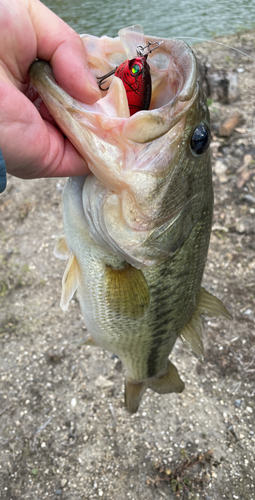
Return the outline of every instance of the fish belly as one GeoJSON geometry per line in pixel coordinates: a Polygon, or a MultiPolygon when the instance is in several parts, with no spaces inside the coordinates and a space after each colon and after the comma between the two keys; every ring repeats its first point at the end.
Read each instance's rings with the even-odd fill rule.
{"type": "MultiPolygon", "coordinates": [[[[121,260],[95,244],[89,233],[89,229],[82,216],[77,187],[78,181],[69,180],[64,195],[64,222],[66,241],[69,249],[76,257],[79,269],[78,296],[83,317],[89,333],[96,344],[118,355],[122,361],[127,373],[127,378],[135,382],[142,382],[159,376],[166,371],[169,355],[181,331],[192,315],[196,306],[196,298],[200,289],[209,241],[212,212],[210,205],[204,210],[202,220],[195,224],[188,238],[177,252],[166,261],[139,270],[121,260]],[[148,300],[145,299],[148,292],[148,300]]],[[[83,181],[81,180],[79,188],[81,190],[83,181]]]]}

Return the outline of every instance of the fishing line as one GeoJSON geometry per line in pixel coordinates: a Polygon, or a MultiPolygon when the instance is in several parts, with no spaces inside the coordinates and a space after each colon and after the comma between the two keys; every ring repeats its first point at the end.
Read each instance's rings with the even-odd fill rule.
{"type": "Polygon", "coordinates": [[[241,50],[230,46],[224,43],[206,39],[202,38],[187,36],[183,36],[185,37],[170,37],[173,39],[191,39],[205,42],[212,43],[223,46],[230,49],[240,53],[241,54],[249,58],[253,61],[255,62],[255,59],[251,56],[247,54],[241,50]]]}

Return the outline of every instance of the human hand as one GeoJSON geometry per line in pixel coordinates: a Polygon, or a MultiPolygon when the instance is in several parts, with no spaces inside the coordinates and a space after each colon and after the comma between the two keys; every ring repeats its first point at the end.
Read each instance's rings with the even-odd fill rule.
{"type": "Polygon", "coordinates": [[[77,99],[87,103],[94,103],[100,96],[100,92],[92,75],[86,67],[86,56],[83,44],[78,34],[38,0],[0,0],[0,94],[1,98],[0,117],[0,145],[9,173],[21,178],[32,178],[58,176],[71,176],[85,174],[89,171],[87,165],[69,141],[59,130],[55,125],[46,108],[42,106],[39,113],[33,102],[38,95],[31,91],[28,73],[29,67],[36,58],[43,59],[50,62],[57,82],[64,90],[77,99]]]}

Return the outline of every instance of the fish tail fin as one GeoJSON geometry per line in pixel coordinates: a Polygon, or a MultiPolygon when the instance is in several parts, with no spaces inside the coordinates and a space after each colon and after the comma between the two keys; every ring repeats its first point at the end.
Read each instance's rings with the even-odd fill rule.
{"type": "Polygon", "coordinates": [[[173,392],[178,393],[183,392],[185,385],[181,379],[175,366],[168,360],[167,368],[165,373],[159,377],[145,382],[137,383],[131,381],[126,378],[125,387],[125,404],[127,408],[130,413],[134,413],[137,411],[142,397],[147,388],[149,388],[156,392],[160,394],[173,393],[173,392]]]}
{"type": "Polygon", "coordinates": [[[183,391],[185,386],[184,382],[180,378],[180,377],[176,368],[172,362],[168,360],[167,370],[164,374],[157,378],[149,380],[148,387],[154,391],[160,394],[173,393],[171,392],[179,393],[183,391]]]}
{"type": "Polygon", "coordinates": [[[147,383],[143,382],[139,383],[135,383],[127,379],[126,378],[125,385],[125,405],[127,409],[130,413],[135,413],[138,409],[142,396],[146,390],[148,386],[147,387],[147,383]]]}

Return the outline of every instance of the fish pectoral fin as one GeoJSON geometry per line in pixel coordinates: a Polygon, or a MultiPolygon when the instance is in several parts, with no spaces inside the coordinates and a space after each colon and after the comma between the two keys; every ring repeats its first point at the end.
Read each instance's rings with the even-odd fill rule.
{"type": "Polygon", "coordinates": [[[161,376],[155,379],[149,380],[148,387],[154,391],[160,394],[173,393],[171,392],[179,393],[184,390],[185,385],[181,379],[175,366],[168,360],[167,372],[161,376]]]}
{"type": "Polygon", "coordinates": [[[125,384],[125,405],[127,409],[130,413],[135,413],[138,409],[142,396],[146,390],[148,386],[145,382],[140,383],[136,383],[126,379],[125,384]]]}
{"type": "Polygon", "coordinates": [[[74,343],[72,344],[78,347],[79,347],[83,345],[89,346],[98,347],[98,346],[92,337],[88,334],[85,338],[79,341],[72,342],[74,343]]]}
{"type": "Polygon", "coordinates": [[[53,252],[55,256],[56,257],[62,260],[67,260],[70,254],[69,250],[66,243],[65,237],[60,237],[57,243],[56,244],[53,252]]]}
{"type": "Polygon", "coordinates": [[[106,266],[105,274],[106,280],[106,295],[109,306],[115,313],[131,317],[139,317],[143,315],[149,305],[150,297],[149,287],[141,270],[135,268],[131,265],[127,263],[124,263],[124,267],[116,269],[110,266],[106,266]]]}
{"type": "Polygon", "coordinates": [[[220,300],[208,292],[202,287],[201,287],[198,298],[197,309],[198,313],[204,315],[211,317],[216,317],[228,319],[232,319],[231,315],[220,300]]]}
{"type": "Polygon", "coordinates": [[[64,311],[68,309],[69,303],[77,289],[78,285],[79,267],[75,255],[71,254],[66,268],[62,280],[62,292],[61,297],[60,306],[64,311]]]}

